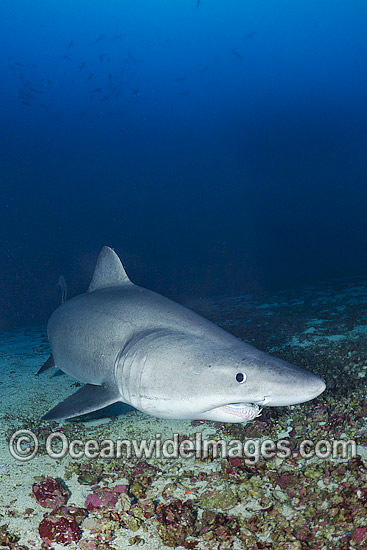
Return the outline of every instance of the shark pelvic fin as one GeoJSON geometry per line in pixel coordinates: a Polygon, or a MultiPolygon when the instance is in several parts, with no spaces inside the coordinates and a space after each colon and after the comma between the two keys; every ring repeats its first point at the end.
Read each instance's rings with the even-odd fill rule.
{"type": "Polygon", "coordinates": [[[71,418],[96,411],[121,400],[121,396],[116,389],[111,390],[103,386],[94,385],[90,384],[86,384],[73,394],[57,405],[42,417],[42,420],[61,420],[71,418]]]}
{"type": "Polygon", "coordinates": [[[92,292],[99,289],[110,287],[119,286],[129,282],[130,280],[126,273],[124,268],[117,254],[109,247],[104,246],[99,255],[93,277],[88,289],[88,292],[92,292]]]}
{"type": "Polygon", "coordinates": [[[53,368],[56,368],[56,366],[54,362],[53,357],[51,354],[50,356],[47,360],[39,370],[36,374],[36,376],[37,376],[53,368]]]}

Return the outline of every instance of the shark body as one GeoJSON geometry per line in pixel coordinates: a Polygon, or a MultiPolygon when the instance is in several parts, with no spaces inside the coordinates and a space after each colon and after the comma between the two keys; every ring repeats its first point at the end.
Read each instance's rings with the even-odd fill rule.
{"type": "Polygon", "coordinates": [[[199,419],[232,422],[250,421],[259,416],[262,406],[281,406],[305,402],[319,395],[325,388],[324,382],[312,373],[269,355],[244,342],[190,310],[154,292],[133,284],[128,277],[116,253],[110,247],[104,247],[99,256],[93,277],[87,293],[79,295],[61,304],[50,317],[47,328],[53,355],[40,370],[41,372],[55,366],[86,385],[49,411],[42,419],[57,420],[71,418],[97,410],[118,401],[126,403],[141,411],[157,417],[172,419],[199,419]]]}

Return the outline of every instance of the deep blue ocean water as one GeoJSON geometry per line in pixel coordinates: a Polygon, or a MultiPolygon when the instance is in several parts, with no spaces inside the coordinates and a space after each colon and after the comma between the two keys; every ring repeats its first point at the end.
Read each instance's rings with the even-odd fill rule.
{"type": "Polygon", "coordinates": [[[86,290],[98,252],[106,244],[116,248],[133,281],[176,299],[287,288],[367,273],[367,194],[367,44],[365,37],[367,6],[365,0],[345,1],[171,0],[98,1],[4,0],[0,5],[0,128],[0,329],[45,322],[60,300],[55,285],[61,272],[65,275],[72,295],[86,290]]]}

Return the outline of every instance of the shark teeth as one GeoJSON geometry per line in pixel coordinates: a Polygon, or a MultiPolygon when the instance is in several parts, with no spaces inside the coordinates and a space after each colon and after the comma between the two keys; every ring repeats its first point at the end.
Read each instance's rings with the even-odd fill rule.
{"type": "Polygon", "coordinates": [[[231,404],[220,407],[218,409],[226,413],[240,418],[244,421],[251,421],[260,416],[262,411],[262,409],[256,404],[237,403],[235,404],[231,404]]]}

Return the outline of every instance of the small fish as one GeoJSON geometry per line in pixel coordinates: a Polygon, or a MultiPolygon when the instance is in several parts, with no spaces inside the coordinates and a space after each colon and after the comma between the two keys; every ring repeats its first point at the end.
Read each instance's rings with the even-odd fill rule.
{"type": "Polygon", "coordinates": [[[99,60],[102,62],[106,54],[107,53],[103,53],[99,55],[99,60]]]}
{"type": "Polygon", "coordinates": [[[23,98],[28,98],[28,99],[32,98],[32,95],[28,92],[21,89],[18,90],[18,95],[23,98]]]}
{"type": "Polygon", "coordinates": [[[85,68],[86,64],[87,63],[83,61],[83,63],[82,61],[79,68],[79,72],[80,72],[85,68]]]}
{"type": "Polygon", "coordinates": [[[59,121],[61,122],[62,120],[57,114],[51,111],[47,110],[46,113],[49,118],[53,120],[59,121]]]}
{"type": "Polygon", "coordinates": [[[103,96],[100,100],[101,102],[104,101],[108,100],[109,98],[109,96],[105,95],[107,96],[103,96]]]}
{"type": "Polygon", "coordinates": [[[237,49],[233,48],[232,49],[231,51],[233,55],[239,59],[243,60],[243,56],[239,53],[237,49]]]}
{"type": "Polygon", "coordinates": [[[196,9],[198,9],[200,5],[200,1],[202,0],[197,0],[196,7],[196,9]]]}
{"type": "Polygon", "coordinates": [[[279,64],[283,63],[282,62],[280,58],[276,56],[272,56],[271,61],[272,59],[272,62],[279,64]]]}
{"type": "Polygon", "coordinates": [[[90,72],[92,73],[89,73],[87,80],[88,79],[89,82],[93,77],[94,75],[94,73],[90,72]]]}
{"type": "Polygon", "coordinates": [[[63,54],[63,55],[63,56],[66,60],[71,61],[73,60],[68,56],[69,55],[63,54]]]}
{"type": "Polygon", "coordinates": [[[128,56],[129,60],[133,61],[135,63],[142,63],[145,61],[140,59],[139,59],[135,57],[130,53],[128,53],[128,56]]]}
{"type": "Polygon", "coordinates": [[[96,39],[94,43],[95,43],[95,44],[100,42],[101,41],[105,38],[105,35],[104,34],[100,34],[97,39],[96,39]]]}
{"type": "Polygon", "coordinates": [[[252,31],[254,32],[250,32],[245,35],[240,39],[243,40],[248,40],[252,38],[253,37],[259,33],[256,31],[252,31]]]}
{"type": "Polygon", "coordinates": [[[75,44],[76,43],[72,40],[73,41],[70,41],[67,47],[69,49],[71,49],[75,44]]]}
{"type": "Polygon", "coordinates": [[[102,91],[102,88],[98,87],[99,88],[96,88],[89,93],[98,93],[102,91]]]}

